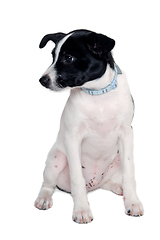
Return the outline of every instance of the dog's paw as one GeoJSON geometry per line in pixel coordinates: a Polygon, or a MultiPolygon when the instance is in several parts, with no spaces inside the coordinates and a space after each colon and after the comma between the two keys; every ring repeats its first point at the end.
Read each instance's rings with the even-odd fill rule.
{"type": "Polygon", "coordinates": [[[144,215],[144,211],[142,203],[138,200],[134,201],[130,201],[124,198],[125,209],[125,213],[129,216],[139,217],[144,215]]]}
{"type": "Polygon", "coordinates": [[[34,205],[34,206],[40,210],[46,210],[52,207],[53,203],[52,198],[50,197],[45,197],[47,198],[42,197],[44,198],[38,197],[35,202],[34,205]]]}
{"type": "Polygon", "coordinates": [[[93,222],[93,216],[91,211],[89,205],[88,206],[85,210],[85,208],[83,209],[84,208],[78,209],[79,208],[74,208],[73,213],[73,214],[72,218],[74,222],[81,224],[86,224],[91,222],[92,220],[93,222]]]}

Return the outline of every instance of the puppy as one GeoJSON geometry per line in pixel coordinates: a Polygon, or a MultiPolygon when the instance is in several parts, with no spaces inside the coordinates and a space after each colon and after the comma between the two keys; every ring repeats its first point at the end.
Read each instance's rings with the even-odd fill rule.
{"type": "Polygon", "coordinates": [[[133,131],[131,124],[134,112],[134,105],[127,82],[125,74],[115,63],[111,51],[115,46],[115,41],[107,36],[86,30],[76,30],[68,34],[60,33],[45,35],[40,44],[41,49],[51,40],[55,43],[55,47],[52,52],[53,62],[40,79],[40,83],[45,87],[54,91],[59,91],[65,88],[71,89],[69,98],[62,114],[60,128],[56,141],[48,155],[44,172],[44,180],[39,195],[35,202],[35,206],[39,209],[48,209],[52,207],[52,195],[56,187],[64,191],[71,193],[74,201],[73,220],[78,223],[88,223],[92,221],[93,217],[87,197],[87,192],[100,188],[109,190],[124,197],[125,213],[132,216],[142,216],[144,211],[141,203],[136,193],[136,184],[134,174],[133,149],[133,131]]]}

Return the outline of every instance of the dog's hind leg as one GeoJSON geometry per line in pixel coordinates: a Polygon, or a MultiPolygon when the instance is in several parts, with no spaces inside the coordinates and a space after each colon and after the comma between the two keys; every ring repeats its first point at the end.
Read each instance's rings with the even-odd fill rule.
{"type": "Polygon", "coordinates": [[[108,168],[108,171],[106,176],[107,180],[106,181],[101,187],[103,189],[111,191],[116,194],[121,196],[123,195],[122,180],[122,168],[120,160],[120,156],[118,154],[111,164],[108,168]]]}
{"type": "Polygon", "coordinates": [[[122,183],[118,182],[115,182],[111,180],[109,180],[104,184],[103,184],[101,188],[107,190],[111,191],[116,194],[122,196],[123,196],[123,194],[122,183]]]}
{"type": "Polygon", "coordinates": [[[44,180],[38,196],[35,202],[35,207],[41,210],[46,210],[52,207],[53,204],[52,199],[52,195],[57,184],[57,180],[60,174],[66,166],[67,164],[67,159],[65,155],[61,152],[57,150],[51,149],[50,154],[49,152],[48,157],[46,162],[46,166],[44,172],[44,180]]]}

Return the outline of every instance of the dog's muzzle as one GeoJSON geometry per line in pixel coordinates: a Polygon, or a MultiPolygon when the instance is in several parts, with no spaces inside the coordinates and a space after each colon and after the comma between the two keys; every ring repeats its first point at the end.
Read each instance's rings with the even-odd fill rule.
{"type": "Polygon", "coordinates": [[[50,77],[48,75],[44,75],[46,76],[41,77],[39,81],[42,85],[43,86],[47,88],[49,88],[50,84],[50,77]]]}
{"type": "Polygon", "coordinates": [[[52,82],[52,78],[48,75],[50,74],[46,74],[42,76],[39,81],[42,85],[43,86],[50,89],[51,90],[58,91],[62,89],[67,87],[68,86],[63,80],[61,75],[58,75],[57,79],[52,82]]]}

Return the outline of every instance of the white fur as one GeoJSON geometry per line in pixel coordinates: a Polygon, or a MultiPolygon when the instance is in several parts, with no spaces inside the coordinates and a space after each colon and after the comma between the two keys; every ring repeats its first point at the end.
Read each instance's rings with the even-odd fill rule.
{"type": "MultiPolygon", "coordinates": [[[[67,191],[71,191],[74,202],[73,219],[74,221],[82,223],[90,222],[93,218],[87,198],[87,191],[101,187],[112,191],[118,194],[123,194],[126,213],[133,215],[143,215],[143,207],[136,193],[136,187],[134,175],[133,150],[133,130],[131,127],[131,122],[133,114],[133,106],[130,93],[125,74],[123,73],[117,77],[118,86],[116,89],[102,95],[96,96],[92,96],[84,92],[79,88],[72,89],[70,95],[63,112],[61,120],[60,128],[56,142],[49,153],[48,156],[44,173],[44,181],[38,197],[34,205],[40,209],[47,209],[52,206],[52,201],[51,197],[57,184],[67,191]],[[84,169],[82,172],[82,165],[84,169]]],[[[106,86],[113,80],[114,71],[107,65],[107,71],[100,79],[89,82],[83,85],[83,87],[90,88],[99,89],[106,86]]],[[[56,52],[56,61],[62,45],[68,36],[61,40],[56,52]]],[[[46,71],[55,79],[56,74],[53,70],[54,65],[46,71]]],[[[53,80],[53,89],[55,88],[53,80]]]]}

